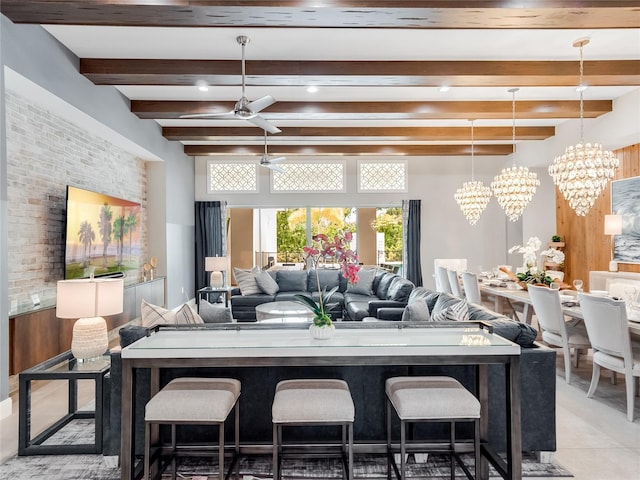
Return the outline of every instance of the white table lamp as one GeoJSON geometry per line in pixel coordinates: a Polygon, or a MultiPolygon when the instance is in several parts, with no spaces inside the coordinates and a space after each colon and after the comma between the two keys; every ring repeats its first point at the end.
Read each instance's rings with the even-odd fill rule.
{"type": "Polygon", "coordinates": [[[227,270],[227,265],[228,261],[227,257],[205,257],[205,271],[211,272],[210,277],[210,287],[220,287],[224,286],[224,281],[223,272],[227,270]]]}
{"type": "Polygon", "coordinates": [[[622,215],[611,215],[605,215],[604,230],[604,234],[610,236],[611,246],[611,259],[609,263],[609,271],[615,272],[618,271],[618,265],[614,258],[614,240],[613,236],[622,234],[622,215]]]}
{"type": "Polygon", "coordinates": [[[70,280],[57,281],[56,317],[61,318],[77,318],[73,331],[71,350],[74,357],[81,361],[89,360],[103,355],[108,348],[108,336],[106,323],[103,316],[114,315],[123,312],[123,294],[124,283],[123,279],[92,279],[70,280]]]}

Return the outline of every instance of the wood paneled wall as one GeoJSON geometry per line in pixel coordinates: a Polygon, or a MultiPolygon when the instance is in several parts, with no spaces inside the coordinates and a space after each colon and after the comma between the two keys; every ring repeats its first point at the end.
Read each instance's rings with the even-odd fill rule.
{"type": "MultiPolygon", "coordinates": [[[[556,230],[566,243],[565,281],[571,283],[574,278],[582,278],[587,289],[589,271],[606,271],[611,257],[611,240],[609,236],[604,235],[604,216],[611,213],[611,190],[610,185],[599,198],[586,217],[578,217],[556,187],[556,230]]],[[[615,181],[640,175],[640,144],[636,144],[614,151],[621,162],[615,177],[615,181]]],[[[632,272],[640,272],[640,264],[627,264],[619,263],[619,271],[632,272]]]]}

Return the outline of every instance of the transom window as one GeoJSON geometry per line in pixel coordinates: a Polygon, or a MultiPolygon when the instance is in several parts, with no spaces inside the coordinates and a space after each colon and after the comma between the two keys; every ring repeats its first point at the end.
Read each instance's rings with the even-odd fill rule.
{"type": "Polygon", "coordinates": [[[358,192],[404,192],[408,191],[407,184],[407,163],[405,160],[395,161],[388,160],[374,161],[369,160],[358,162],[358,192]]]}
{"type": "Polygon", "coordinates": [[[308,191],[341,192],[345,192],[345,166],[344,161],[339,160],[337,161],[315,162],[298,162],[288,161],[279,165],[285,171],[282,173],[276,172],[272,173],[272,192],[299,192],[308,191]]]}
{"type": "Polygon", "coordinates": [[[232,192],[257,192],[257,165],[254,163],[227,162],[223,163],[211,160],[207,162],[208,176],[208,193],[221,192],[229,193],[232,192]]]}

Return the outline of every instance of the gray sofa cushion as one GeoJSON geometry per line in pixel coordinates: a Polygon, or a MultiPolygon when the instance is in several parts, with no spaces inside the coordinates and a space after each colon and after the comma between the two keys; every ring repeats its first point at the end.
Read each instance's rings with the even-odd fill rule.
{"type": "Polygon", "coordinates": [[[340,270],[322,269],[318,269],[316,278],[316,270],[310,270],[308,274],[308,290],[311,292],[318,292],[318,278],[320,283],[320,291],[326,288],[327,291],[339,285],[341,272],[340,270]]]}
{"type": "Polygon", "coordinates": [[[255,278],[256,274],[260,271],[258,269],[244,270],[246,269],[233,268],[234,276],[236,280],[241,291],[241,295],[252,295],[262,293],[262,291],[258,285],[255,278]]]}
{"type": "Polygon", "coordinates": [[[358,273],[358,281],[354,284],[348,284],[346,292],[349,293],[353,293],[367,295],[373,295],[373,291],[372,287],[374,278],[376,273],[376,269],[360,269],[358,273]]]}
{"type": "Polygon", "coordinates": [[[214,305],[202,298],[199,303],[199,314],[205,323],[225,323],[233,321],[231,311],[229,308],[222,305],[214,305]]]}
{"type": "Polygon", "coordinates": [[[410,295],[414,288],[414,284],[410,281],[401,277],[395,277],[392,281],[387,292],[387,296],[382,298],[389,300],[403,302],[407,302],[410,295]]]}
{"type": "Polygon", "coordinates": [[[467,304],[464,300],[451,304],[446,307],[434,312],[431,316],[431,321],[444,321],[451,322],[460,321],[465,322],[470,320],[467,304]]]}
{"type": "Polygon", "coordinates": [[[390,272],[385,272],[380,280],[375,293],[379,299],[386,299],[388,290],[393,280],[399,276],[389,273],[390,272]]]}
{"type": "Polygon", "coordinates": [[[307,283],[308,271],[304,270],[279,270],[276,277],[280,292],[295,291],[307,291],[307,283]]]}
{"type": "Polygon", "coordinates": [[[514,321],[505,317],[497,318],[488,322],[493,328],[495,333],[525,348],[531,348],[535,347],[534,343],[537,336],[537,331],[532,327],[524,323],[514,321]]]}
{"type": "Polygon", "coordinates": [[[422,300],[417,300],[407,305],[403,312],[401,320],[404,321],[430,321],[430,315],[428,307],[426,303],[422,300]]]}
{"type": "Polygon", "coordinates": [[[270,273],[266,271],[262,271],[255,274],[255,280],[258,286],[262,291],[263,293],[272,295],[276,294],[279,290],[279,285],[270,273]]]}
{"type": "Polygon", "coordinates": [[[452,296],[452,295],[444,293],[440,293],[433,307],[430,312],[432,316],[442,310],[443,310],[452,305],[454,305],[462,301],[460,298],[452,296]]]}

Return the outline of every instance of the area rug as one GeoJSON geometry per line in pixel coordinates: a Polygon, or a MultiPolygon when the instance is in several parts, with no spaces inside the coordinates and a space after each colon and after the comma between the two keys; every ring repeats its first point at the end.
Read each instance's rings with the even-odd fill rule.
{"type": "MultiPolygon", "coordinates": [[[[28,479],[47,480],[118,480],[120,476],[119,468],[110,467],[101,455],[57,455],[45,456],[13,457],[0,467],[0,478],[10,480],[24,480],[28,479]]],[[[343,478],[340,460],[318,459],[285,459],[282,466],[283,479],[288,480],[323,479],[330,480],[343,478]]],[[[250,480],[271,478],[271,456],[251,456],[241,458],[231,478],[250,480]]],[[[449,479],[448,457],[430,456],[425,464],[408,463],[408,479],[449,479]]],[[[386,479],[386,461],[383,456],[365,455],[356,455],[354,461],[354,478],[359,479],[386,479]]],[[[180,463],[178,470],[178,479],[209,480],[217,479],[217,465],[200,458],[187,459],[180,463]]],[[[572,477],[573,475],[557,463],[547,464],[538,464],[532,456],[526,456],[523,460],[523,478],[549,478],[572,477]]],[[[466,478],[459,468],[455,478],[466,478]]],[[[491,477],[496,479],[498,474],[492,470],[491,477]]],[[[169,473],[165,472],[163,479],[171,478],[169,473]]],[[[465,461],[471,463],[472,457],[465,461]]]]}

